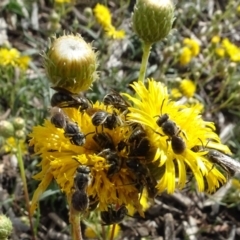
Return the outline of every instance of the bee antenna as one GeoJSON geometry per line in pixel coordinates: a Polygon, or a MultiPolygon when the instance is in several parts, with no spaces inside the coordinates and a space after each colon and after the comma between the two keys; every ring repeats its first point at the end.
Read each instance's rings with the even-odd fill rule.
{"type": "Polygon", "coordinates": [[[162,116],[162,111],[163,105],[166,99],[164,98],[162,102],[161,106],[160,110],[161,108],[161,114],[162,116]]]}

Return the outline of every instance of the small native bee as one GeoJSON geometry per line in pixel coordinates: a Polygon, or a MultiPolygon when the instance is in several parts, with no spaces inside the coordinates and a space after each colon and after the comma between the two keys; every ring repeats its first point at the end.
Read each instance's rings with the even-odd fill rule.
{"type": "Polygon", "coordinates": [[[78,124],[73,122],[67,121],[67,123],[65,129],[64,136],[70,139],[70,142],[74,145],[81,146],[85,144],[86,140],[86,136],[90,134],[92,134],[95,132],[91,132],[87,134],[86,135],[81,132],[80,131],[78,124]]]}
{"type": "Polygon", "coordinates": [[[119,117],[118,117],[116,112],[114,110],[112,114],[102,110],[98,110],[100,111],[95,112],[92,117],[92,124],[97,127],[101,125],[104,127],[112,130],[113,129],[119,125],[119,117]]]}
{"type": "Polygon", "coordinates": [[[51,87],[58,92],[54,93],[51,99],[51,106],[56,106],[62,108],[66,108],[71,107],[79,109],[80,111],[81,112],[91,107],[92,105],[88,99],[82,96],[77,94],[73,94],[70,92],[62,88],[56,87],[51,87]]]}
{"type": "Polygon", "coordinates": [[[112,89],[111,92],[106,95],[103,99],[103,101],[104,105],[109,106],[107,105],[112,105],[113,107],[117,109],[121,112],[123,112],[127,110],[130,105],[119,93],[112,89]]]}
{"type": "Polygon", "coordinates": [[[237,161],[236,161],[229,156],[220,152],[216,150],[209,150],[208,155],[207,153],[207,158],[214,163],[218,165],[224,170],[231,176],[233,176],[235,173],[240,171],[240,163],[237,161]]]}
{"type": "Polygon", "coordinates": [[[86,140],[86,136],[81,132],[80,131],[79,127],[78,127],[77,123],[69,122],[67,122],[67,124],[64,130],[65,130],[65,134],[64,132],[65,137],[66,137],[70,138],[70,142],[75,145],[80,146],[84,145],[86,140]]]}
{"type": "Polygon", "coordinates": [[[107,133],[101,132],[103,133],[97,133],[93,135],[93,140],[101,147],[99,148],[106,149],[113,149],[111,150],[115,149],[114,143],[111,136],[107,133]]]}
{"type": "Polygon", "coordinates": [[[142,192],[142,184],[147,187],[146,188],[148,193],[148,195],[150,198],[154,198],[155,197],[157,193],[157,189],[155,188],[157,184],[157,182],[155,178],[151,176],[151,175],[148,168],[139,161],[139,159],[134,158],[126,161],[126,165],[137,177],[136,187],[142,192]],[[140,190],[139,188],[140,186],[140,190]]]}
{"type": "Polygon", "coordinates": [[[75,188],[80,191],[86,191],[87,186],[90,184],[91,180],[90,174],[91,172],[90,168],[87,166],[81,165],[77,168],[76,173],[76,175],[74,179],[75,188]]]}
{"type": "Polygon", "coordinates": [[[52,115],[50,120],[53,125],[57,128],[63,128],[63,130],[66,126],[66,120],[67,118],[63,112],[62,109],[61,109],[57,107],[53,107],[51,110],[51,115],[52,115]]]}
{"type": "Polygon", "coordinates": [[[128,213],[128,211],[125,205],[122,205],[116,210],[113,209],[112,206],[108,206],[108,211],[102,211],[100,214],[103,224],[103,225],[107,225],[116,224],[122,221],[127,213],[128,213]]]}
{"type": "Polygon", "coordinates": [[[117,152],[110,149],[105,149],[98,154],[98,155],[106,159],[107,163],[110,165],[107,172],[107,176],[110,177],[112,176],[120,171],[122,165],[122,161],[121,157],[118,156],[117,152]]]}
{"type": "Polygon", "coordinates": [[[141,126],[137,126],[133,131],[129,137],[127,142],[130,146],[129,156],[142,156],[147,154],[150,148],[150,143],[144,130],[141,126]]]}
{"type": "MultiPolygon", "coordinates": [[[[165,98],[162,103],[161,110],[161,115],[157,116],[158,118],[156,122],[158,126],[162,128],[163,133],[169,137],[167,140],[167,141],[171,141],[171,145],[174,153],[176,154],[180,154],[183,153],[186,148],[186,144],[185,141],[178,135],[182,132],[176,125],[176,123],[169,119],[169,115],[165,113],[165,114],[162,115],[162,109],[165,98]]],[[[162,136],[165,136],[157,132],[156,133],[162,136]]]]}
{"type": "Polygon", "coordinates": [[[72,194],[71,203],[73,207],[76,211],[83,212],[88,209],[89,203],[89,199],[87,193],[83,191],[76,190],[76,191],[72,194]]]}
{"type": "Polygon", "coordinates": [[[81,212],[86,210],[88,208],[89,204],[89,199],[87,194],[86,191],[87,186],[89,185],[91,181],[90,172],[91,172],[89,167],[81,165],[77,168],[76,173],[74,180],[75,190],[72,196],[71,202],[74,209],[81,212]]]}

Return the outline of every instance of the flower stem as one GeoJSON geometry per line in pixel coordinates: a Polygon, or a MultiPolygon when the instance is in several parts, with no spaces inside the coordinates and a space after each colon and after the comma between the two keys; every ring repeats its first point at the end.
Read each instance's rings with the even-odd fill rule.
{"type": "Polygon", "coordinates": [[[145,77],[147,65],[149,57],[151,51],[151,47],[153,45],[150,43],[142,42],[143,49],[143,53],[141,65],[139,77],[139,81],[145,82],[145,77]]]}
{"type": "Polygon", "coordinates": [[[81,231],[80,220],[80,212],[76,211],[71,205],[72,204],[69,204],[70,210],[69,215],[70,213],[69,220],[71,225],[71,229],[72,239],[75,240],[83,240],[81,231]]]}
{"type": "Polygon", "coordinates": [[[30,202],[28,192],[26,177],[25,172],[22,156],[21,145],[20,146],[20,142],[18,139],[17,144],[17,149],[18,147],[17,156],[18,163],[20,170],[21,177],[23,184],[24,191],[25,197],[26,205],[28,213],[29,220],[30,226],[30,228],[32,232],[32,240],[35,240],[35,233],[34,229],[30,212],[30,202]]]}

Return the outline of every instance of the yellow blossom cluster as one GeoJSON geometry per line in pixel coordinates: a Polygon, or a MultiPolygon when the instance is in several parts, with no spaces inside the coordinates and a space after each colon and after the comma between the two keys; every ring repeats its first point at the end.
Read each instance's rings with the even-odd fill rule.
{"type": "Polygon", "coordinates": [[[199,54],[200,50],[200,46],[197,40],[186,38],[183,40],[183,44],[184,46],[181,50],[179,59],[180,65],[186,65],[190,62],[192,58],[197,56],[199,54]]]}
{"type": "MultiPolygon", "coordinates": [[[[31,211],[33,212],[37,206],[39,198],[54,179],[70,201],[75,191],[75,177],[80,166],[88,166],[91,170],[92,180],[86,191],[90,199],[95,199],[99,210],[106,213],[110,206],[125,207],[129,209],[134,208],[143,216],[143,201],[138,197],[142,195],[143,188],[146,188],[148,198],[152,198],[158,193],[165,191],[173,193],[176,188],[182,189],[187,181],[187,174],[193,174],[199,191],[213,192],[226,182],[226,178],[207,157],[207,148],[219,149],[224,152],[230,152],[227,146],[223,145],[215,132],[213,123],[203,121],[196,106],[190,107],[178,104],[170,99],[166,86],[150,78],[146,86],[141,82],[136,82],[131,85],[136,94],[130,95],[125,93],[121,94],[134,104],[120,104],[118,100],[113,106],[107,106],[102,103],[96,102],[85,111],[80,111],[72,106],[66,107],[61,110],[74,128],[82,131],[77,133],[77,137],[83,136],[84,141],[80,142],[76,141],[75,134],[68,135],[65,129],[57,127],[52,121],[46,120],[43,126],[35,126],[31,135],[30,145],[34,146],[35,153],[43,157],[40,165],[42,169],[35,177],[40,183],[32,199],[31,211]],[[169,124],[174,131],[169,133],[164,126],[169,124]]],[[[109,93],[105,99],[104,104],[117,98],[123,103],[127,101],[114,93],[109,93]]]]}
{"type": "Polygon", "coordinates": [[[0,66],[9,66],[18,67],[23,70],[26,70],[30,61],[31,60],[29,56],[27,56],[21,55],[21,54],[17,49],[13,48],[9,49],[5,48],[0,48],[0,66]]]}
{"type": "Polygon", "coordinates": [[[112,19],[111,14],[109,10],[106,6],[103,5],[98,3],[93,10],[95,17],[99,24],[102,26],[108,37],[115,39],[121,39],[125,37],[125,31],[123,30],[116,30],[116,29],[112,24],[112,19]]]}
{"type": "Polygon", "coordinates": [[[212,37],[211,41],[215,47],[214,50],[217,56],[222,57],[228,57],[233,62],[240,62],[240,47],[239,47],[233,43],[227,38],[225,38],[221,40],[221,37],[217,35],[212,37]]]}

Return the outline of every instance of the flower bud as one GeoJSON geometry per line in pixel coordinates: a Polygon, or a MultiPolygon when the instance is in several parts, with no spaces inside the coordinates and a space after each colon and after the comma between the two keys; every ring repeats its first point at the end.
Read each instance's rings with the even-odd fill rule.
{"type": "Polygon", "coordinates": [[[13,127],[14,125],[15,130],[20,130],[24,128],[25,126],[25,120],[24,119],[20,117],[17,117],[12,120],[13,127]]]}
{"type": "Polygon", "coordinates": [[[1,121],[0,122],[0,136],[5,137],[3,138],[7,138],[10,137],[14,135],[14,128],[12,124],[13,123],[8,122],[10,121],[3,120],[1,121]]]}
{"type": "Polygon", "coordinates": [[[138,0],[134,7],[134,11],[132,16],[133,28],[137,35],[145,42],[151,44],[161,40],[166,37],[169,33],[171,29],[174,18],[174,6],[171,0],[138,0]]]}
{"type": "Polygon", "coordinates": [[[21,140],[25,139],[26,135],[24,130],[19,130],[15,131],[15,136],[16,138],[21,140]]]}
{"type": "Polygon", "coordinates": [[[93,50],[91,45],[85,42],[80,35],[65,35],[54,40],[45,56],[45,68],[47,72],[48,76],[54,87],[62,88],[72,93],[78,93],[89,88],[94,80],[96,80],[97,76],[96,67],[97,69],[97,59],[96,54],[93,50]]]}
{"type": "Polygon", "coordinates": [[[5,240],[7,240],[11,233],[13,228],[12,223],[9,218],[4,215],[0,215],[0,239],[5,240]]]}
{"type": "Polygon", "coordinates": [[[236,70],[237,64],[234,62],[230,62],[230,64],[228,66],[228,72],[229,74],[233,74],[236,70]]]}

